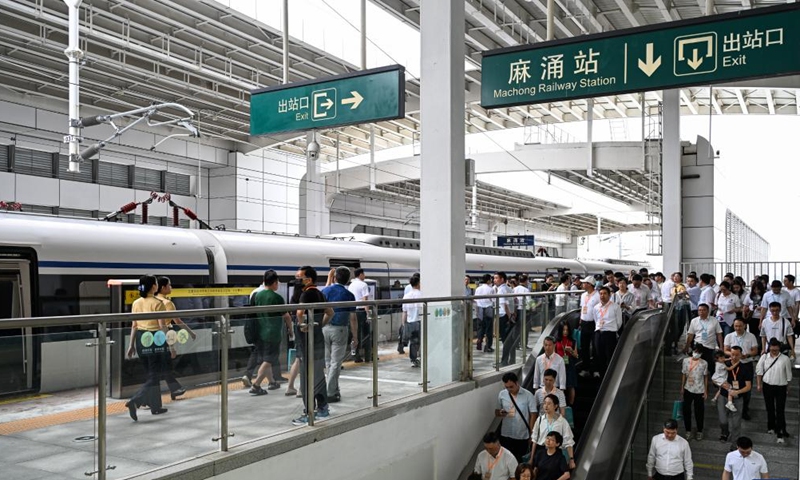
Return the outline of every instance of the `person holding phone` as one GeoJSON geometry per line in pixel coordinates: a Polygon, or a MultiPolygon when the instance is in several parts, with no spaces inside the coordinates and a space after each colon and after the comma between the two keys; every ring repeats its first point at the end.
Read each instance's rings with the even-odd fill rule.
{"type": "Polygon", "coordinates": [[[502,418],[500,440],[501,445],[510,451],[519,462],[530,449],[530,441],[532,418],[536,411],[536,401],[534,395],[529,391],[520,387],[517,374],[513,372],[508,372],[501,377],[505,388],[499,392],[495,417],[502,418]]]}

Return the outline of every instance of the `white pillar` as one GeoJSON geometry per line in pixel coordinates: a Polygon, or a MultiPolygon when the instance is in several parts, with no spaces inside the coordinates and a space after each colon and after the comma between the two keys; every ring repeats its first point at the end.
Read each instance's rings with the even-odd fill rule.
{"type": "MultiPolygon", "coordinates": [[[[420,223],[421,245],[421,289],[425,297],[463,295],[463,276],[465,272],[465,136],[464,113],[465,109],[464,72],[465,43],[464,39],[465,6],[463,0],[440,0],[421,3],[421,77],[425,79],[421,88],[421,219],[420,223]]],[[[457,379],[460,372],[461,338],[464,327],[458,328],[455,314],[452,322],[430,315],[428,336],[429,340],[428,353],[429,380],[435,385],[457,379]]]]}
{"type": "MultiPolygon", "coordinates": [[[[329,225],[324,225],[324,211],[327,207],[325,204],[325,194],[323,182],[320,171],[320,161],[319,154],[313,156],[307,152],[306,161],[307,170],[304,185],[301,183],[301,195],[305,194],[305,203],[301,202],[300,209],[300,222],[299,229],[301,234],[310,236],[325,235],[329,233],[329,225]]],[[[307,133],[307,145],[316,140],[314,131],[307,133]]]]}
{"type": "Polygon", "coordinates": [[[662,236],[663,272],[669,272],[679,271],[682,259],[681,188],[680,101],[680,90],[664,90],[663,95],[663,142],[662,165],[662,236]]]}

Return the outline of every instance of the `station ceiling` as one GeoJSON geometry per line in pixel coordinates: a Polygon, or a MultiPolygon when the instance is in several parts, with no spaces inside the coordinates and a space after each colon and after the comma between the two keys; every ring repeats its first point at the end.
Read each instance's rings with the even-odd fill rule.
{"type": "MultiPolygon", "coordinates": [[[[231,150],[249,151],[266,146],[302,155],[306,139],[298,134],[253,138],[249,134],[249,90],[282,83],[282,33],[214,0],[110,0],[81,4],[81,43],[86,55],[81,71],[81,102],[109,112],[122,112],[160,102],[178,102],[199,113],[200,130],[208,135],[230,143],[231,150]]],[[[545,37],[546,0],[465,0],[466,14],[465,30],[466,61],[477,68],[464,75],[466,96],[465,127],[468,133],[487,132],[517,127],[537,127],[586,119],[586,102],[582,100],[487,110],[480,107],[480,58],[483,51],[540,41],[545,37]]],[[[68,88],[67,64],[64,52],[68,39],[67,8],[62,0],[0,0],[0,88],[22,96],[39,96],[66,103],[68,88]]],[[[555,35],[558,39],[703,16],[706,0],[556,0],[555,35]]],[[[683,114],[800,114],[800,90],[777,82],[770,88],[754,85],[684,88],[680,91],[683,114]]],[[[644,185],[652,185],[642,172],[607,171],[589,179],[577,172],[554,172],[560,179],[635,205],[648,197],[644,185]]],[[[289,82],[353,72],[359,68],[320,49],[291,39],[289,82]]],[[[415,144],[419,139],[419,80],[406,81],[406,118],[375,123],[375,149],[415,144]]],[[[661,92],[647,92],[642,99],[637,93],[594,99],[594,118],[641,117],[643,109],[650,114],[657,110],[661,92]]],[[[320,132],[323,158],[334,159],[338,145],[341,158],[367,153],[370,148],[369,126],[361,125],[320,132]]],[[[420,24],[420,0],[369,0],[417,30],[420,24]]],[[[714,13],[726,13],[784,3],[777,0],[714,0],[714,13]]],[[[573,231],[586,230],[583,219],[575,219],[573,231]]]]}

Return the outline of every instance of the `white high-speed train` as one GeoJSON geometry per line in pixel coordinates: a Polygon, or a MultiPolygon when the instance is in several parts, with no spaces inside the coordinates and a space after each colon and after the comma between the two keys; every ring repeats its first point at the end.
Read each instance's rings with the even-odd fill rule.
{"type": "MultiPolygon", "coordinates": [[[[330,238],[320,238],[177,228],[56,218],[7,212],[0,214],[0,318],[100,313],[111,312],[109,280],[134,280],[146,273],[169,276],[174,286],[217,289],[258,286],[266,269],[274,269],[285,279],[292,279],[299,265],[311,265],[317,269],[321,283],[330,267],[342,265],[364,269],[374,285],[376,298],[390,298],[396,281],[405,284],[412,273],[419,270],[419,240],[352,234],[330,238]]],[[[93,332],[78,328],[44,328],[30,331],[0,330],[0,340],[5,348],[0,356],[0,395],[27,390],[54,390],[64,371],[73,369],[63,358],[71,352],[57,346],[93,332]],[[47,365],[51,356],[56,363],[52,368],[47,365]]],[[[567,272],[579,275],[600,273],[608,269],[626,271],[642,265],[626,263],[591,262],[534,256],[526,251],[467,245],[466,273],[474,277],[497,271],[512,273],[523,272],[540,279],[547,273],[567,272]]],[[[177,309],[209,306],[195,297],[188,297],[181,307],[181,299],[176,299],[177,309]]],[[[230,306],[247,297],[240,294],[225,299],[230,306]]],[[[238,365],[237,358],[248,356],[242,343],[240,355],[234,357],[233,366],[238,365]]]]}

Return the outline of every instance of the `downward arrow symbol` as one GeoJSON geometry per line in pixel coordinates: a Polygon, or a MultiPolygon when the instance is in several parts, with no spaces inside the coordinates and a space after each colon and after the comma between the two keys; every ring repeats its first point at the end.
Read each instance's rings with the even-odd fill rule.
{"type": "Polygon", "coordinates": [[[698,58],[698,50],[694,48],[693,53],[693,57],[691,60],[687,60],[688,65],[694,70],[698,70],[696,69],[703,63],[703,59],[702,56],[698,58]]]}
{"type": "Polygon", "coordinates": [[[654,60],[653,57],[654,53],[653,51],[654,47],[653,43],[648,43],[646,46],[646,62],[641,59],[638,60],[638,67],[649,77],[660,67],[661,63],[661,56],[660,56],[654,60]]]}

